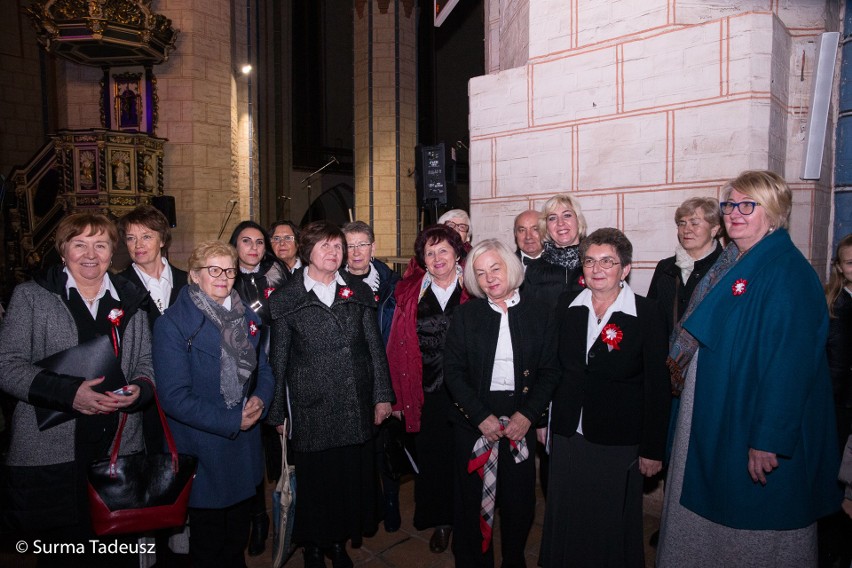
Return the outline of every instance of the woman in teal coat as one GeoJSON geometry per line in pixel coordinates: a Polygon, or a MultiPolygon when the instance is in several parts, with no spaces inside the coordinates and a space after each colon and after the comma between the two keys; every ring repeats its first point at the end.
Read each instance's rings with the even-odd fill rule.
{"type": "Polygon", "coordinates": [[[837,509],[840,493],[835,477],[838,465],[831,388],[825,351],[828,325],[827,311],[819,279],[804,257],[793,244],[786,229],[792,205],[791,191],[782,178],[771,172],[749,170],[725,186],[721,206],[730,244],[696,291],[681,327],[676,329],[670,355],[674,391],[682,393],[668,478],[657,566],[816,566],[816,519],[837,509]]]}

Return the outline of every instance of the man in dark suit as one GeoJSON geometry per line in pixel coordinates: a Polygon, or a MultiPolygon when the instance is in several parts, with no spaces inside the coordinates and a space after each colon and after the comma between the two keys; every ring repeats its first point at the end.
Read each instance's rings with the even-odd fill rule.
{"type": "Polygon", "coordinates": [[[515,218],[513,231],[517,249],[516,253],[523,263],[525,270],[528,263],[533,260],[538,259],[542,252],[543,248],[539,228],[539,221],[540,213],[534,210],[528,210],[521,213],[515,218]]]}

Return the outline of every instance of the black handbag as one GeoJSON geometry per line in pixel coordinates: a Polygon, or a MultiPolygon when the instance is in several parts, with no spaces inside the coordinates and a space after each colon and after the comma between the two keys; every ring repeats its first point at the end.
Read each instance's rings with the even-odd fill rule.
{"type": "Polygon", "coordinates": [[[128,415],[123,414],[109,459],[98,460],[92,463],[88,472],[88,494],[93,530],[99,535],[145,532],[163,528],[182,526],[186,521],[188,502],[197,466],[197,457],[178,453],[164,414],[154,388],[154,399],[159,415],[169,453],[139,453],[123,456],[118,455],[122,434],[128,415]]]}
{"type": "Polygon", "coordinates": [[[383,424],[382,429],[385,429],[383,446],[384,452],[384,473],[392,479],[397,480],[403,476],[408,474],[417,473],[417,468],[412,455],[408,450],[406,446],[406,437],[405,428],[403,422],[395,417],[389,417],[383,424]]]}

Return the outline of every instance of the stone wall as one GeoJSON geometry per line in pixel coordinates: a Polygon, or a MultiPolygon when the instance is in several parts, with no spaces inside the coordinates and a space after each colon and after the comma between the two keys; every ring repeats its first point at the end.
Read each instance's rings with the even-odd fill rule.
{"type": "MultiPolygon", "coordinates": [[[[819,182],[799,180],[817,35],[838,28],[839,20],[824,2],[739,1],[735,6],[706,1],[685,3],[674,0],[569,1],[535,0],[528,2],[529,34],[509,33],[500,18],[485,17],[491,33],[485,68],[501,70],[470,81],[471,207],[478,238],[497,237],[510,241],[513,215],[529,207],[537,208],[554,193],[570,192],[579,198],[591,230],[608,225],[624,230],[635,246],[633,286],[644,294],[658,259],[672,255],[676,240],[673,211],[687,196],[704,195],[718,197],[723,183],[745,169],[769,168],[787,177],[795,194],[791,236],[821,275],[825,272],[830,211],[830,158],[819,182]],[[514,68],[504,54],[524,51],[512,42],[528,42],[529,59],[514,68]]],[[[515,0],[490,0],[486,10],[515,14],[524,11],[515,0]]]]}

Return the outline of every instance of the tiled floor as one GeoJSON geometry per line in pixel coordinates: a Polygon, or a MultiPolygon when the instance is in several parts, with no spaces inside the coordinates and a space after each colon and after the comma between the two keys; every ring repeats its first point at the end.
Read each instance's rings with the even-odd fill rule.
{"type": "MultiPolygon", "coordinates": [[[[348,549],[356,566],[403,568],[451,568],[455,566],[453,557],[450,549],[440,555],[430,552],[428,544],[433,530],[417,531],[412,525],[414,507],[413,490],[413,480],[408,480],[401,484],[400,495],[401,512],[403,521],[401,529],[394,533],[386,533],[382,527],[373,538],[364,539],[364,545],[359,549],[348,549]]],[[[660,510],[658,493],[646,496],[644,526],[646,538],[646,567],[653,568],[655,559],[655,550],[647,544],[649,536],[658,529],[660,510]]],[[[544,513],[544,499],[538,489],[535,520],[528,541],[526,553],[528,566],[532,568],[537,565],[544,513]]],[[[271,564],[272,555],[270,538],[266,553],[257,557],[247,557],[248,568],[268,568],[271,564]]],[[[304,565],[301,549],[296,551],[285,565],[288,568],[299,568],[304,565]]],[[[495,524],[494,537],[495,545],[496,565],[499,566],[499,518],[495,524]]]]}

